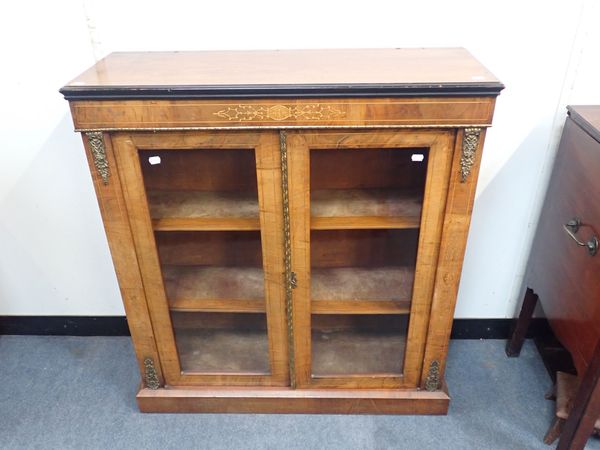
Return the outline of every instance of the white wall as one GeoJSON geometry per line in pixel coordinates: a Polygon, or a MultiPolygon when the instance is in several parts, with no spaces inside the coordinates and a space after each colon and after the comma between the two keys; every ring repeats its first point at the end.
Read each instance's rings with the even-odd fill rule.
{"type": "Polygon", "coordinates": [[[3,90],[0,111],[0,295],[0,315],[116,315],[124,313],[79,135],[73,134],[67,104],[56,90],[110,51],[370,47],[465,46],[508,86],[499,98],[494,126],[488,134],[457,309],[457,317],[512,317],[527,255],[567,103],[600,103],[598,88],[600,39],[592,19],[600,16],[595,0],[547,1],[446,1],[394,2],[308,1],[289,3],[271,1],[217,2],[81,0],[75,1],[34,2],[25,0],[0,6],[0,86],[3,90]]]}

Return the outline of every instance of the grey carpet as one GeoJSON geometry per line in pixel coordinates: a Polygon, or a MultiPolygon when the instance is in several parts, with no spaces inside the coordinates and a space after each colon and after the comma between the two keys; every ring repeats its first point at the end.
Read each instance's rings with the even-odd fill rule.
{"type": "MultiPolygon", "coordinates": [[[[0,336],[0,449],[273,449],[277,448],[322,449],[549,449],[541,441],[553,415],[554,403],[544,399],[544,393],[550,385],[550,379],[533,344],[527,341],[520,358],[510,359],[504,355],[504,341],[451,341],[447,378],[453,398],[448,416],[251,415],[140,414],[137,410],[134,398],[138,381],[130,339],[120,337],[72,337],[0,336]]],[[[600,449],[600,440],[591,438],[586,449],[600,449]]]]}

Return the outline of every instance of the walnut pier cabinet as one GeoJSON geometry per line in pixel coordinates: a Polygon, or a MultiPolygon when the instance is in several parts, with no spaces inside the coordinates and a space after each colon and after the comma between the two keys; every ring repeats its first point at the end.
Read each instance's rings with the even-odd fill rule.
{"type": "Polygon", "coordinates": [[[76,130],[82,134],[142,376],[137,401],[143,412],[225,412],[445,414],[450,400],[444,378],[449,339],[485,132],[491,124],[495,100],[503,85],[463,49],[393,49],[229,52],[113,53],[61,89],[70,106],[76,130]]]}

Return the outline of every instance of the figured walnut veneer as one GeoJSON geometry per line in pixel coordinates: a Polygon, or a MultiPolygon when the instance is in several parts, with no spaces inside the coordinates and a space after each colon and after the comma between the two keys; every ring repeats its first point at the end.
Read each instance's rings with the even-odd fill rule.
{"type": "Polygon", "coordinates": [[[486,128],[491,125],[495,100],[503,85],[464,49],[367,49],[219,52],[115,53],[106,57],[60,90],[70,102],[75,129],[82,133],[142,377],[137,403],[144,412],[226,412],[446,414],[449,400],[444,375],[449,338],[486,128]]]}

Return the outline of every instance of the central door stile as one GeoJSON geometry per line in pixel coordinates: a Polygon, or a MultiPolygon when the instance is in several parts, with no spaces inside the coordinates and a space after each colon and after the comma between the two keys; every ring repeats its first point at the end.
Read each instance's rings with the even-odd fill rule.
{"type": "Polygon", "coordinates": [[[292,291],[296,286],[296,278],[295,274],[292,270],[291,263],[292,259],[291,254],[291,239],[289,198],[288,175],[287,142],[287,134],[285,130],[280,130],[280,148],[282,180],[283,225],[284,237],[284,254],[285,304],[287,325],[289,369],[290,377],[290,384],[292,388],[296,388],[295,364],[294,341],[293,312],[293,296],[292,291]]]}

